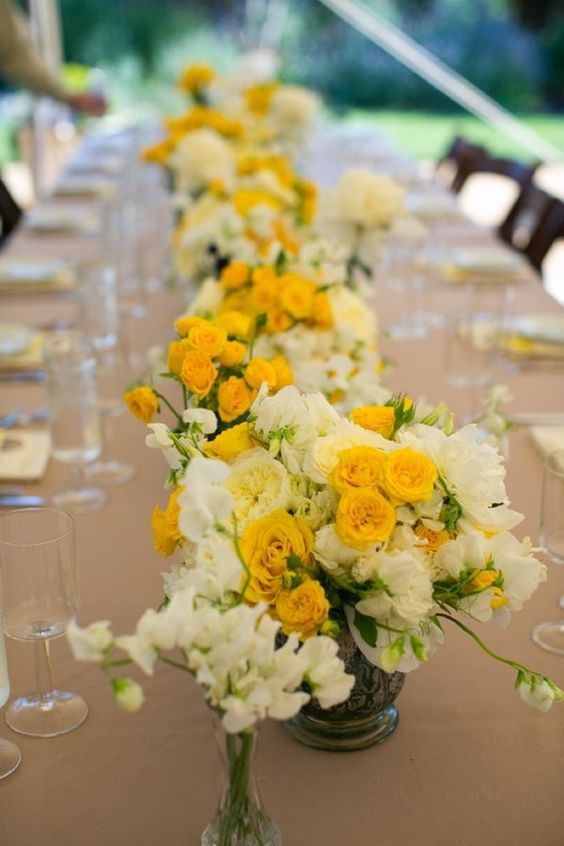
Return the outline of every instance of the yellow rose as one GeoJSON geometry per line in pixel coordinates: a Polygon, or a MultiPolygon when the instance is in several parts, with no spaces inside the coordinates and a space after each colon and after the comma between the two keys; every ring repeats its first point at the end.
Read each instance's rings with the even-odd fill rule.
{"type": "Polygon", "coordinates": [[[276,303],[278,298],[278,288],[276,283],[273,279],[272,281],[265,281],[254,285],[250,293],[250,302],[254,310],[258,313],[264,312],[276,303]]]}
{"type": "Polygon", "coordinates": [[[381,482],[383,475],[383,466],[386,459],[385,454],[376,448],[365,446],[356,446],[338,452],[338,460],[329,477],[329,482],[333,488],[342,493],[351,488],[374,488],[381,482]]]}
{"type": "Polygon", "coordinates": [[[168,349],[167,362],[168,370],[178,376],[181,372],[183,363],[187,353],[191,348],[191,344],[184,338],[178,341],[172,341],[169,345],[168,349]]]}
{"type": "Polygon", "coordinates": [[[278,334],[286,331],[293,326],[292,321],[286,312],[276,306],[274,306],[267,309],[267,322],[265,326],[265,329],[268,334],[278,334]]]}
{"type": "Polygon", "coordinates": [[[219,314],[222,315],[226,313],[239,312],[246,313],[251,310],[249,306],[249,289],[245,288],[240,289],[228,292],[219,307],[219,314]]]}
{"type": "Polygon", "coordinates": [[[144,162],[154,164],[165,165],[169,159],[174,150],[175,145],[172,139],[168,138],[144,149],[141,154],[141,157],[144,162]]]}
{"type": "Polygon", "coordinates": [[[394,509],[385,497],[376,490],[359,488],[348,490],[342,495],[338,505],[336,517],[336,527],[337,533],[344,544],[358,550],[364,550],[377,542],[384,542],[388,540],[395,526],[395,513],[394,509]]]}
{"type": "Polygon", "coordinates": [[[250,278],[250,269],[248,265],[239,261],[235,261],[223,268],[220,275],[220,283],[225,290],[236,290],[246,285],[250,278]]]}
{"type": "Polygon", "coordinates": [[[253,394],[243,379],[232,376],[218,387],[218,412],[221,419],[225,422],[230,422],[245,413],[249,408],[253,399],[253,394]]]}
{"type": "Polygon", "coordinates": [[[151,387],[144,386],[133,388],[133,389],[125,393],[123,398],[126,405],[133,416],[145,423],[150,423],[154,418],[159,409],[159,401],[155,392],[151,387]]]}
{"type": "Polygon", "coordinates": [[[397,505],[407,503],[424,502],[430,499],[438,476],[437,470],[431,460],[422,453],[407,447],[389,454],[384,469],[384,486],[387,494],[397,505]]]}
{"type": "Polygon", "coordinates": [[[268,265],[261,267],[255,268],[252,273],[252,285],[275,282],[278,278],[275,270],[272,266],[268,265]]]}
{"type": "Polygon", "coordinates": [[[153,511],[151,522],[154,546],[157,552],[162,555],[167,556],[171,555],[183,538],[178,526],[178,521],[180,510],[177,500],[184,488],[180,486],[170,495],[166,510],[162,510],[156,505],[153,511]]]}
{"type": "Polygon", "coordinates": [[[243,360],[246,354],[247,349],[246,345],[238,341],[227,341],[221,354],[219,355],[218,360],[221,365],[232,368],[240,364],[243,360]]]}
{"type": "Polygon", "coordinates": [[[284,224],[281,220],[276,220],[274,224],[274,232],[277,239],[285,251],[293,255],[297,255],[299,248],[297,241],[293,238],[284,224]]]}
{"type": "Polygon", "coordinates": [[[395,411],[393,407],[389,406],[362,406],[353,410],[349,416],[352,422],[364,428],[378,433],[386,438],[390,438],[393,434],[395,423],[395,411]]]}
{"type": "Polygon", "coordinates": [[[276,601],[276,612],[282,624],[282,630],[287,636],[293,632],[300,633],[302,641],[316,634],[320,627],[328,618],[330,607],[323,588],[319,582],[314,580],[307,580],[292,590],[284,590],[280,592],[276,601]]]}
{"type": "Polygon", "coordinates": [[[277,382],[276,377],[276,372],[273,366],[266,359],[259,357],[254,357],[247,366],[244,373],[245,382],[252,388],[259,389],[264,381],[268,384],[269,389],[274,388],[277,382]]]}
{"type": "Polygon", "coordinates": [[[206,396],[211,389],[217,377],[217,371],[210,357],[206,354],[198,350],[190,349],[185,355],[180,374],[181,380],[186,387],[200,399],[206,396]]]}
{"type": "Polygon", "coordinates": [[[235,459],[239,454],[255,447],[256,445],[252,438],[253,429],[248,423],[243,422],[225,430],[211,441],[207,442],[204,446],[205,451],[207,455],[227,461],[235,459]]]}
{"type": "Polygon", "coordinates": [[[414,531],[417,537],[427,542],[421,548],[425,551],[433,553],[437,551],[440,547],[450,539],[449,533],[445,530],[435,531],[430,529],[420,522],[415,527],[414,531]]]}
{"type": "Polygon", "coordinates": [[[280,210],[280,202],[274,197],[262,190],[244,188],[240,188],[234,192],[232,199],[233,205],[238,214],[243,217],[247,216],[257,205],[265,205],[276,210],[280,210]]]}
{"type": "Polygon", "coordinates": [[[244,95],[247,106],[252,114],[259,116],[263,116],[267,113],[273,96],[278,86],[276,82],[266,82],[252,86],[244,91],[244,95]]]}
{"type": "Polygon", "coordinates": [[[296,320],[303,320],[311,316],[313,308],[314,298],[316,290],[316,286],[312,283],[294,274],[287,274],[279,278],[283,287],[279,297],[280,307],[296,320]]]}
{"type": "Polygon", "coordinates": [[[201,317],[193,315],[188,315],[179,318],[174,322],[174,326],[177,333],[182,338],[187,336],[189,332],[193,327],[207,322],[201,317]]]}
{"type": "Polygon", "coordinates": [[[250,316],[242,312],[233,310],[234,311],[223,311],[215,320],[215,324],[224,329],[227,334],[230,338],[248,339],[252,328],[252,320],[250,316]]]}
{"type": "Polygon", "coordinates": [[[280,355],[270,360],[270,364],[275,372],[276,377],[275,390],[277,391],[285,387],[294,383],[294,376],[290,365],[283,356],[280,355]]]}
{"type": "Polygon", "coordinates": [[[225,346],[227,339],[227,335],[224,329],[215,325],[209,321],[204,321],[201,323],[193,326],[189,331],[187,339],[191,347],[207,354],[212,358],[216,357],[221,354],[225,346]]]}
{"type": "Polygon", "coordinates": [[[287,569],[287,560],[290,555],[297,556],[305,565],[309,565],[313,539],[311,531],[303,521],[282,510],[276,510],[267,516],[251,522],[244,531],[240,542],[241,552],[250,574],[250,580],[244,598],[252,603],[265,602],[270,605],[274,604],[283,586],[283,579],[287,569]]]}
{"type": "Polygon", "coordinates": [[[206,64],[192,64],[184,69],[178,81],[178,87],[187,93],[192,94],[198,94],[202,88],[210,84],[215,77],[215,70],[210,66],[206,64]]]}

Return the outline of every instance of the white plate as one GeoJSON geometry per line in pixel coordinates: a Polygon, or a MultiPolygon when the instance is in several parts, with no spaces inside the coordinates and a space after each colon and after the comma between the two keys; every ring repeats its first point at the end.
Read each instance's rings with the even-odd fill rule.
{"type": "Polygon", "coordinates": [[[517,254],[505,249],[492,246],[493,247],[481,247],[457,249],[452,252],[452,264],[458,269],[470,272],[491,274],[500,273],[506,274],[513,271],[520,271],[524,265],[523,259],[517,254]]]}
{"type": "Polygon", "coordinates": [[[7,357],[18,355],[24,352],[30,345],[35,335],[35,331],[27,327],[15,324],[0,323],[0,356],[7,357]]]}
{"type": "Polygon", "coordinates": [[[64,261],[56,259],[44,258],[46,259],[33,258],[28,259],[6,259],[0,262],[0,283],[26,283],[33,284],[49,282],[65,269],[66,265],[64,261]]]}
{"type": "Polygon", "coordinates": [[[526,316],[516,316],[510,319],[504,324],[506,332],[512,332],[528,340],[557,345],[564,345],[564,313],[540,313],[526,316]]]}

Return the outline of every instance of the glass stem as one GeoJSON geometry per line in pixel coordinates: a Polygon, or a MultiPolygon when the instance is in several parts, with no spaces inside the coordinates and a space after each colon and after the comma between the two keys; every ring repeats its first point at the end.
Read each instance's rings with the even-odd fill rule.
{"type": "Polygon", "coordinates": [[[72,489],[77,490],[81,490],[84,486],[84,465],[82,461],[73,461],[70,465],[71,485],[72,489]]]}
{"type": "Polygon", "coordinates": [[[35,655],[35,664],[36,688],[40,704],[43,708],[49,706],[52,698],[53,690],[52,669],[51,671],[49,638],[41,638],[40,640],[36,640],[34,645],[35,655]]]}

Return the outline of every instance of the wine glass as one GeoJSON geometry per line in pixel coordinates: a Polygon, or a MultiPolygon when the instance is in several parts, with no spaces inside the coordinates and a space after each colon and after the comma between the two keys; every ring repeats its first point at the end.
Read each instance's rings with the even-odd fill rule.
{"type": "Polygon", "coordinates": [[[423,294],[426,284],[425,271],[417,260],[417,244],[411,239],[396,237],[391,235],[384,249],[379,270],[382,275],[386,280],[389,289],[401,295],[402,299],[402,311],[399,321],[386,327],[387,334],[392,338],[398,340],[413,340],[426,338],[428,334],[428,326],[420,319],[423,311],[423,294]]]}
{"type": "MultiPolygon", "coordinates": [[[[95,351],[97,362],[97,379],[103,447],[110,445],[111,435],[109,419],[126,411],[120,396],[128,379],[124,372],[122,357],[117,348],[119,320],[115,270],[103,261],[89,265],[84,265],[79,274],[79,318],[81,329],[88,337],[95,351]]],[[[108,486],[124,484],[134,477],[135,469],[132,465],[115,459],[103,459],[87,465],[86,474],[89,481],[97,485],[108,486]]]]}
{"type": "MultiPolygon", "coordinates": [[[[19,765],[21,761],[21,754],[17,746],[11,742],[5,739],[0,737],[0,780],[11,774],[19,765]]],[[[10,691],[7,663],[4,640],[1,628],[0,629],[0,709],[4,706],[9,699],[10,691]]]]}
{"type": "Polygon", "coordinates": [[[16,640],[34,643],[35,659],[36,692],[19,697],[12,701],[6,713],[6,722],[14,731],[31,736],[49,737],[67,733],[81,724],[87,716],[88,708],[82,697],[74,693],[53,689],[49,650],[50,640],[63,635],[68,624],[76,619],[78,611],[78,579],[75,555],[74,526],[71,516],[64,512],[48,508],[30,508],[7,512],[0,516],[0,587],[3,615],[3,627],[6,635],[16,640]]]}
{"type": "Polygon", "coordinates": [[[108,497],[101,489],[87,485],[85,481],[85,464],[92,462],[99,457],[101,450],[101,431],[96,376],[96,360],[91,346],[81,333],[73,330],[50,333],[45,339],[44,352],[48,413],[53,458],[69,465],[73,476],[72,488],[53,495],[52,501],[55,506],[74,513],[81,513],[98,509],[106,503],[108,497]]]}
{"type": "MultiPolygon", "coordinates": [[[[564,565],[564,448],[548,454],[544,464],[541,511],[540,543],[553,563],[564,565]]],[[[564,617],[542,622],[533,629],[532,638],[537,645],[546,650],[558,654],[564,654],[564,617]]]]}

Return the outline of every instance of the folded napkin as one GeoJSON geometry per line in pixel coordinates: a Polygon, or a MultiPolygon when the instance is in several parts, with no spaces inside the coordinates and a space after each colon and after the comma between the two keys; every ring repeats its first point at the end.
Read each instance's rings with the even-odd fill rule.
{"type": "Polygon", "coordinates": [[[530,435],[533,442],[541,456],[545,457],[558,450],[564,450],[564,426],[555,427],[532,427],[530,431],[530,435]]]}
{"type": "Polygon", "coordinates": [[[41,332],[37,332],[26,349],[16,354],[0,356],[0,371],[11,371],[34,370],[41,368],[43,363],[43,346],[44,334],[41,332]]]}
{"type": "Polygon", "coordinates": [[[24,226],[28,229],[36,233],[60,234],[71,233],[92,234],[98,231],[100,222],[96,214],[86,209],[73,209],[66,207],[64,208],[42,208],[34,209],[25,216],[24,226]]]}
{"type": "Polygon", "coordinates": [[[522,358],[558,360],[564,360],[564,344],[548,343],[539,341],[524,337],[516,333],[507,332],[501,336],[500,342],[503,349],[509,354],[518,358],[522,358]]]}
{"type": "Polygon", "coordinates": [[[519,283],[530,277],[526,267],[517,267],[510,270],[501,270],[493,272],[490,270],[480,270],[476,268],[464,268],[454,263],[446,262],[442,267],[444,277],[447,282],[458,283],[466,283],[470,282],[478,284],[491,285],[507,285],[519,283]]]}
{"type": "Polygon", "coordinates": [[[31,481],[41,479],[45,473],[50,453],[50,438],[47,432],[39,432],[14,429],[0,432],[0,479],[4,481],[31,481]]]}
{"type": "Polygon", "coordinates": [[[53,197],[91,196],[98,197],[103,196],[110,192],[112,188],[112,183],[106,179],[96,175],[76,175],[66,174],[55,186],[51,194],[53,197]]]}
{"type": "Polygon", "coordinates": [[[0,292],[9,293],[35,293],[54,290],[58,291],[72,288],[76,280],[74,269],[64,261],[47,257],[43,258],[35,256],[31,257],[7,257],[0,260],[0,292]]]}

